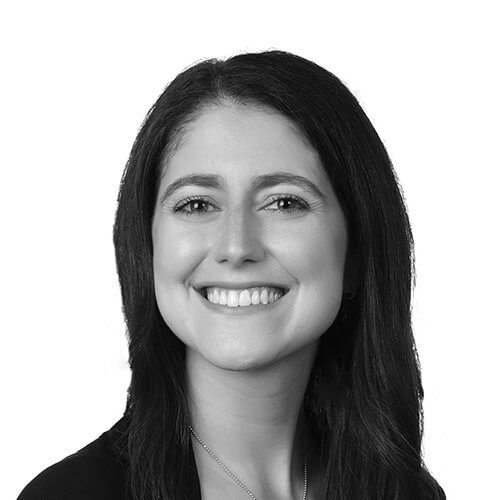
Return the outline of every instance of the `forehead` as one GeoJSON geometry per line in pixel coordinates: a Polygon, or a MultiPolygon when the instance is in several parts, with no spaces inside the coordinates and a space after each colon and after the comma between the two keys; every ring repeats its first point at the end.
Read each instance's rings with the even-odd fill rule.
{"type": "Polygon", "coordinates": [[[279,171],[304,175],[320,183],[329,183],[318,154],[290,119],[271,109],[233,104],[213,105],[204,109],[185,129],[177,147],[163,162],[163,178],[169,180],[192,173],[218,173],[228,178],[235,176],[246,177],[279,171]]]}

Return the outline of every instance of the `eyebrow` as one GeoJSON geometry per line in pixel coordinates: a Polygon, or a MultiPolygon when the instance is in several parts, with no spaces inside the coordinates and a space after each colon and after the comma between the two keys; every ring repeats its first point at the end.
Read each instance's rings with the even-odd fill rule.
{"type": "MultiPolygon", "coordinates": [[[[312,181],[302,176],[284,172],[278,172],[271,174],[261,175],[254,178],[251,185],[252,191],[257,191],[272,187],[281,184],[292,184],[300,187],[319,198],[326,203],[326,197],[312,181]]],[[[226,185],[223,177],[219,175],[209,174],[194,174],[179,178],[170,184],[165,190],[160,199],[160,204],[162,204],[176,191],[183,187],[191,185],[218,189],[223,189],[226,185]]]]}

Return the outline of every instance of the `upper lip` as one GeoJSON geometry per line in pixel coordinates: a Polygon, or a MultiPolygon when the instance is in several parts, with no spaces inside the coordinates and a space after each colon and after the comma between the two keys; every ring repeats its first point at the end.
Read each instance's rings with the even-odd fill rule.
{"type": "Polygon", "coordinates": [[[204,289],[208,287],[216,287],[235,290],[240,289],[247,289],[255,287],[266,287],[281,288],[288,292],[289,288],[286,285],[277,283],[271,283],[264,281],[254,281],[242,282],[238,283],[233,281],[233,282],[216,281],[204,282],[197,283],[193,285],[195,289],[200,290],[204,289]]]}

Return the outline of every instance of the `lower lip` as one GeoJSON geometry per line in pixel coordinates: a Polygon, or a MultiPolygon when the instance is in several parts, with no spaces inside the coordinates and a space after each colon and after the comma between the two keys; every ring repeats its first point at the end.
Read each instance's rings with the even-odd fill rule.
{"type": "Polygon", "coordinates": [[[245,306],[230,307],[226,305],[214,304],[212,303],[200,293],[193,288],[196,295],[201,299],[203,304],[210,310],[219,314],[232,315],[238,315],[236,316],[260,313],[267,311],[271,311],[280,306],[279,305],[288,294],[290,290],[272,303],[270,304],[260,304],[245,306]]]}

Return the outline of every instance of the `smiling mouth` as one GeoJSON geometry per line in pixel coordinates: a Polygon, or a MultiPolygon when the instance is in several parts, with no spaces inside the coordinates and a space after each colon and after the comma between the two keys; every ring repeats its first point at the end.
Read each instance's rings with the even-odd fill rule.
{"type": "Polygon", "coordinates": [[[245,309],[251,306],[259,309],[263,307],[269,306],[278,301],[288,293],[289,289],[275,286],[263,286],[259,287],[253,287],[249,289],[243,289],[234,290],[238,294],[231,294],[231,298],[228,292],[233,290],[228,289],[221,289],[217,287],[210,287],[194,288],[194,290],[206,300],[210,304],[214,306],[218,306],[229,309],[245,309]],[[208,296],[208,290],[211,288],[217,289],[215,298],[213,291],[210,298],[208,296]],[[224,294],[223,303],[218,303],[222,296],[218,294],[221,290],[225,290],[222,293],[224,294]],[[240,293],[244,290],[248,290],[247,296],[240,298],[240,293]],[[266,290],[264,294],[264,289],[270,290],[269,294],[266,290]]]}
{"type": "MultiPolygon", "coordinates": [[[[205,287],[201,288],[194,288],[196,292],[200,294],[204,298],[208,299],[207,290],[213,287],[205,287]]],[[[256,288],[272,288],[278,290],[279,290],[282,295],[283,296],[288,293],[289,289],[278,287],[272,286],[274,287],[253,287],[256,288]]],[[[237,290],[240,291],[242,290],[237,290]]]]}

